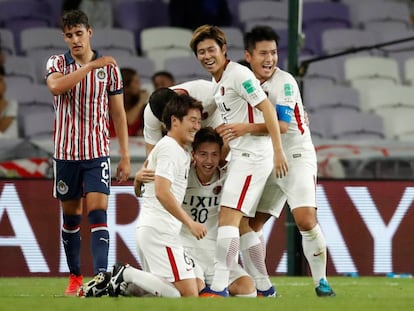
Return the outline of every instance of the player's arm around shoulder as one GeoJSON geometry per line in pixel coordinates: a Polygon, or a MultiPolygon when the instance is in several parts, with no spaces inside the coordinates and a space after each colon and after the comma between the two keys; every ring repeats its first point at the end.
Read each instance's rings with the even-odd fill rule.
{"type": "Polygon", "coordinates": [[[172,215],[179,220],[182,224],[186,226],[189,230],[197,239],[201,239],[205,237],[207,233],[207,230],[205,226],[199,223],[194,221],[186,212],[181,206],[173,194],[170,190],[171,186],[171,181],[164,177],[157,175],[156,174],[154,183],[155,187],[155,193],[157,198],[164,208],[172,215]]]}
{"type": "Polygon", "coordinates": [[[120,148],[120,153],[121,159],[118,165],[117,170],[117,177],[116,175],[118,181],[126,181],[130,174],[130,158],[128,146],[128,134],[126,118],[126,114],[124,109],[123,98],[123,93],[109,96],[109,101],[110,113],[115,129],[120,148]]]}

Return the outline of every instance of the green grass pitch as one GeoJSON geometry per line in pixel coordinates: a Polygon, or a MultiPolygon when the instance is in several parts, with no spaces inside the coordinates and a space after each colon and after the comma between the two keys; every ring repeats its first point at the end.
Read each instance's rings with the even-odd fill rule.
{"type": "Polygon", "coordinates": [[[258,299],[240,298],[219,299],[209,298],[185,298],[179,299],[157,298],[129,298],[125,297],[113,298],[107,297],[82,299],[75,297],[66,297],[62,294],[67,283],[67,278],[48,278],[35,277],[31,278],[0,278],[0,311],[14,310],[71,310],[115,311],[128,310],[150,310],[189,311],[193,310],[200,311],[206,310],[211,311],[262,311],[266,310],[299,311],[313,310],[318,311],[330,310],[339,311],[345,310],[356,311],[360,310],[369,311],[395,310],[397,311],[414,310],[414,279],[398,279],[382,277],[330,277],[329,281],[338,295],[333,298],[317,298],[314,292],[310,277],[275,277],[271,279],[276,284],[279,294],[278,298],[274,299],[256,298],[258,299]]]}

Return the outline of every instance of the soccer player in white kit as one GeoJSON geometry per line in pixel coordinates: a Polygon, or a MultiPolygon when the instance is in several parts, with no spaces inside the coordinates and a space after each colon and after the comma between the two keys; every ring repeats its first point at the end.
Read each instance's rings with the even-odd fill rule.
{"type": "MultiPolygon", "coordinates": [[[[215,253],[217,233],[220,198],[226,175],[226,168],[220,168],[219,165],[223,141],[217,132],[212,127],[207,127],[199,130],[196,135],[192,145],[193,163],[189,171],[188,184],[182,207],[194,220],[206,226],[207,230],[206,236],[202,240],[197,240],[186,227],[182,226],[181,233],[182,243],[187,253],[194,261],[195,274],[202,287],[211,283],[214,272],[215,253]]],[[[256,289],[253,281],[244,269],[237,263],[230,272],[229,285],[229,291],[231,295],[241,297],[256,297],[256,289]]],[[[137,286],[148,290],[150,282],[152,289],[158,289],[158,292],[171,292],[171,289],[166,288],[164,284],[150,280],[146,282],[142,282],[142,270],[139,276],[139,271],[135,269],[136,278],[134,284],[128,284],[128,289],[124,293],[140,296],[142,296],[142,292],[137,290],[137,286]]],[[[142,173],[135,176],[142,182],[142,173]]],[[[141,172],[151,173],[150,169],[147,168],[141,172]]]]}
{"type": "MultiPolygon", "coordinates": [[[[213,91],[216,103],[225,123],[265,123],[270,136],[261,136],[245,135],[234,140],[230,141],[231,159],[228,169],[228,174],[222,193],[216,249],[216,258],[217,262],[211,287],[206,287],[200,296],[223,297],[228,296],[229,273],[239,252],[239,227],[248,228],[247,221],[243,216],[253,217],[266,181],[273,169],[277,177],[282,177],[286,175],[288,170],[287,162],[281,144],[279,127],[274,109],[253,73],[244,66],[227,60],[226,55],[226,39],[222,30],[215,26],[204,25],[199,27],[194,31],[190,46],[203,67],[212,74],[214,85],[213,91]]],[[[265,269],[265,264],[263,259],[263,269],[265,269]]]]}
{"type": "MultiPolygon", "coordinates": [[[[309,264],[315,286],[316,295],[322,297],[335,295],[326,278],[326,260],[327,254],[325,238],[317,221],[316,206],[316,193],[317,161],[315,149],[311,137],[310,130],[305,119],[304,109],[298,85],[293,76],[277,67],[277,47],[279,38],[272,28],[265,26],[258,26],[245,34],[244,40],[245,46],[245,57],[255,75],[260,81],[262,87],[275,107],[279,120],[283,146],[289,165],[289,173],[286,177],[279,179],[270,176],[257,210],[256,217],[250,221],[251,226],[258,232],[271,215],[278,217],[286,201],[286,199],[302,237],[303,250],[309,264]]],[[[248,264],[245,268],[250,271],[248,264]]]]}
{"type": "MultiPolygon", "coordinates": [[[[186,227],[182,227],[181,234],[184,247],[189,255],[194,259],[195,265],[196,277],[205,282],[206,285],[210,285],[214,274],[215,252],[216,247],[220,200],[221,194],[226,176],[226,167],[222,168],[219,167],[223,142],[218,133],[211,127],[201,128],[197,135],[192,145],[193,149],[193,163],[190,169],[188,181],[188,185],[183,203],[183,209],[196,221],[207,226],[207,235],[201,240],[196,240],[186,227]]],[[[237,261],[230,272],[229,281],[229,292],[232,296],[245,297],[256,297],[256,289],[252,279],[237,261]]]]}
{"type": "Polygon", "coordinates": [[[184,196],[186,190],[191,157],[186,146],[193,141],[195,133],[200,129],[202,107],[201,103],[186,95],[176,95],[168,102],[164,109],[163,120],[168,132],[156,145],[148,156],[148,167],[155,170],[155,182],[146,183],[140,215],[137,225],[137,245],[144,270],[148,271],[173,283],[182,296],[198,296],[198,290],[191,259],[186,255],[179,237],[181,226],[185,225],[197,239],[203,238],[207,232],[205,226],[193,220],[181,207],[184,196]]]}

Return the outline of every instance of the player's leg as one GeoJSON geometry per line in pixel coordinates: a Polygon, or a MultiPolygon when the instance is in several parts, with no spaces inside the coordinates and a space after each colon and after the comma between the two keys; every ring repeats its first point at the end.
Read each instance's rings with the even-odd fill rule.
{"type": "Polygon", "coordinates": [[[108,197],[110,189],[110,172],[109,159],[106,157],[101,158],[88,161],[85,161],[83,168],[84,184],[84,190],[86,194],[86,204],[91,233],[91,251],[93,259],[93,270],[95,276],[100,272],[106,272],[108,267],[109,235],[107,220],[108,197]]]}
{"type": "Polygon", "coordinates": [[[238,297],[242,297],[251,298],[257,297],[257,293],[254,281],[242,267],[237,263],[230,273],[229,286],[229,291],[230,295],[238,297]]]}
{"type": "MultiPolygon", "coordinates": [[[[147,272],[154,274],[157,277],[175,286],[181,296],[198,296],[199,289],[195,278],[194,269],[195,265],[194,261],[184,250],[181,244],[181,240],[179,236],[171,236],[151,227],[138,227],[136,231],[136,236],[137,246],[143,265],[147,272]]],[[[153,282],[154,285],[158,284],[164,286],[164,284],[153,282]]],[[[160,287],[159,289],[155,288],[156,291],[166,287],[160,287]]]]}
{"type": "Polygon", "coordinates": [[[302,236],[302,245],[304,254],[309,264],[317,295],[320,296],[334,296],[335,294],[328,284],[326,276],[327,254],[326,242],[322,231],[317,221],[316,186],[316,163],[315,156],[313,153],[308,156],[303,154],[299,161],[290,165],[294,168],[292,174],[286,178],[283,185],[283,189],[287,196],[288,205],[290,206],[296,224],[302,236]]]}
{"type": "Polygon", "coordinates": [[[326,272],[327,260],[327,250],[324,235],[316,219],[316,208],[312,207],[300,207],[292,210],[295,221],[302,236],[302,243],[303,251],[309,265],[316,290],[317,296],[334,296],[335,294],[332,290],[327,282],[326,272]]]}
{"type": "Polygon", "coordinates": [[[109,287],[109,292],[110,296],[117,296],[121,293],[120,290],[123,282],[136,285],[136,287],[141,289],[144,291],[138,295],[140,296],[149,294],[151,296],[168,297],[172,298],[181,297],[180,292],[173,284],[149,272],[143,271],[126,264],[118,263],[113,266],[112,276],[109,287]]]}
{"type": "Polygon", "coordinates": [[[249,225],[249,218],[243,218],[241,222],[240,229],[241,238],[240,247],[241,255],[242,253],[243,264],[246,270],[253,278],[256,285],[258,296],[276,297],[276,291],[269,278],[265,261],[263,246],[257,233],[253,231],[249,225]]]}
{"type": "Polygon", "coordinates": [[[70,272],[69,282],[64,295],[76,295],[79,288],[83,283],[83,279],[80,267],[80,261],[81,239],[80,229],[82,206],[81,199],[75,200],[63,201],[61,202],[63,214],[63,224],[61,232],[62,240],[65,252],[67,264],[70,272]]]}
{"type": "Polygon", "coordinates": [[[53,196],[60,200],[62,211],[63,222],[61,231],[61,235],[67,262],[70,274],[69,283],[65,291],[65,295],[75,295],[83,282],[80,266],[80,256],[81,240],[80,227],[82,211],[82,183],[80,177],[80,167],[79,163],[70,161],[54,160],[54,181],[53,196]]]}
{"type": "Polygon", "coordinates": [[[215,259],[216,257],[215,271],[211,285],[211,286],[204,288],[200,294],[203,297],[209,297],[228,296],[228,288],[230,271],[236,262],[236,257],[238,256],[239,248],[239,224],[243,214],[238,210],[221,205],[219,217],[219,224],[217,236],[215,259]]]}

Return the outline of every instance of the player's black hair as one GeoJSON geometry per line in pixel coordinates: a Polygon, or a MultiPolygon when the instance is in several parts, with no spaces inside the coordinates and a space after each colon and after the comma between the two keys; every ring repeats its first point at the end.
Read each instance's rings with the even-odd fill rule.
{"type": "Polygon", "coordinates": [[[173,74],[171,72],[164,70],[160,70],[162,71],[158,71],[153,74],[151,78],[152,82],[154,83],[156,78],[159,76],[164,76],[168,78],[173,81],[175,80],[173,74]]]}
{"type": "Polygon", "coordinates": [[[163,112],[164,108],[169,100],[175,96],[178,96],[174,91],[168,88],[161,88],[156,90],[150,95],[149,99],[149,103],[151,110],[157,119],[161,121],[163,120],[162,115],[163,117],[163,112]]]}
{"type": "Polygon", "coordinates": [[[198,109],[202,115],[203,107],[201,102],[188,95],[184,94],[177,95],[172,97],[167,103],[164,109],[163,114],[163,121],[167,130],[171,130],[171,116],[178,118],[181,122],[188,113],[190,109],[198,109]]]}
{"type": "Polygon", "coordinates": [[[0,76],[5,76],[5,69],[3,65],[0,65],[0,76]]]}
{"type": "Polygon", "coordinates": [[[264,41],[274,41],[276,42],[276,46],[279,46],[279,42],[280,38],[279,36],[271,27],[267,26],[258,25],[253,28],[248,32],[245,33],[244,38],[244,49],[252,53],[255,48],[257,42],[264,41]]]}
{"type": "Polygon", "coordinates": [[[192,146],[193,151],[196,151],[201,144],[207,142],[213,143],[217,143],[221,149],[223,145],[223,140],[219,134],[211,127],[204,127],[206,128],[202,128],[196,133],[192,146]]]}
{"type": "Polygon", "coordinates": [[[72,29],[70,28],[80,25],[84,25],[88,30],[90,27],[88,17],[83,11],[79,10],[70,10],[64,12],[61,18],[61,29],[64,30],[65,28],[72,29]]]}

